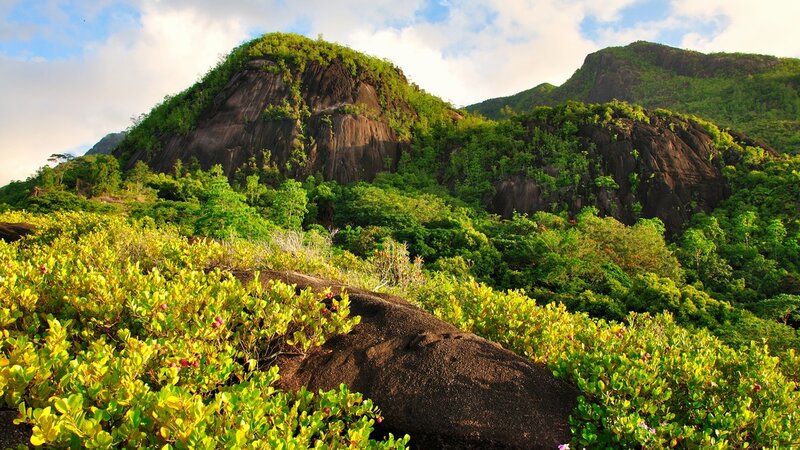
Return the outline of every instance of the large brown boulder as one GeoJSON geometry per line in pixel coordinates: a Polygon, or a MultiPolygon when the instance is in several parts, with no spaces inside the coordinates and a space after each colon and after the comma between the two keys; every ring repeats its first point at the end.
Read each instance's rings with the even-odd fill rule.
{"type": "MultiPolygon", "coordinates": [[[[377,433],[409,434],[414,448],[445,448],[552,449],[570,440],[571,434],[567,419],[576,404],[578,392],[575,387],[554,378],[547,369],[471,333],[466,333],[399,298],[348,288],[352,315],[361,315],[361,322],[351,333],[334,337],[305,356],[286,358],[280,362],[283,388],[333,389],[342,383],[372,399],[380,407],[385,420],[377,428],[377,433]]],[[[342,288],[334,283],[291,273],[267,273],[264,282],[277,278],[297,285],[299,289],[309,287],[319,290],[333,285],[333,292],[338,295],[342,288]]]]}
{"type": "Polygon", "coordinates": [[[35,226],[28,223],[14,223],[0,222],[0,240],[8,242],[13,242],[20,239],[24,236],[33,233],[35,230],[35,226]]]}

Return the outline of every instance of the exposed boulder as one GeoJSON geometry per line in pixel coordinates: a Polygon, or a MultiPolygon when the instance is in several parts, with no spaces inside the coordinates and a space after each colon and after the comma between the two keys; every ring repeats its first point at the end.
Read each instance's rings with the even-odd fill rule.
{"type": "MultiPolygon", "coordinates": [[[[554,378],[550,371],[471,333],[465,333],[399,298],[348,288],[352,314],[361,316],[361,322],[351,333],[334,337],[304,357],[286,357],[281,362],[281,386],[290,389],[305,386],[311,390],[336,388],[341,382],[372,399],[381,409],[385,419],[377,428],[377,433],[410,434],[413,448],[443,448],[552,449],[572,438],[567,418],[575,406],[578,393],[575,387],[554,378]]],[[[292,273],[263,273],[265,284],[270,279],[278,279],[305,288],[320,290],[333,285],[333,292],[338,295],[342,288],[335,283],[292,273]]]]}
{"type": "Polygon", "coordinates": [[[22,237],[32,233],[35,231],[35,226],[28,223],[14,223],[0,222],[0,240],[8,242],[13,242],[22,238],[22,237]]]}

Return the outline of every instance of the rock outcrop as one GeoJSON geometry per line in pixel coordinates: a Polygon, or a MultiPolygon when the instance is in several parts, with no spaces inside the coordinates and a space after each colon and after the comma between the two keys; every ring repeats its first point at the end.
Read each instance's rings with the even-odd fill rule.
{"type": "Polygon", "coordinates": [[[0,240],[8,242],[14,242],[29,234],[33,233],[35,230],[35,226],[28,223],[14,223],[0,222],[0,240]]]}
{"type": "Polygon", "coordinates": [[[509,218],[514,211],[528,213],[549,209],[552,204],[566,204],[572,214],[588,206],[597,207],[601,215],[614,217],[627,224],[632,224],[639,217],[657,217],[663,221],[669,234],[678,233],[695,212],[711,210],[727,197],[729,189],[721,170],[724,165],[709,133],[696,122],[675,116],[662,116],[649,113],[649,122],[620,118],[612,127],[591,123],[579,125],[577,134],[592,159],[600,161],[601,173],[586,176],[611,176],[619,188],[597,186],[591,178],[585,178],[580,189],[567,191],[548,191],[530,179],[518,177],[501,180],[495,183],[496,193],[489,203],[489,210],[509,218]]]}
{"type": "MultiPolygon", "coordinates": [[[[380,103],[376,86],[353,76],[339,59],[327,64],[311,61],[300,75],[301,98],[310,116],[302,118],[268,113],[270,108],[276,108],[289,103],[291,87],[273,61],[266,59],[250,60],[232,77],[215,98],[213,107],[201,115],[195,127],[186,134],[175,133],[159,136],[159,150],[155,152],[141,150],[134,153],[127,163],[129,167],[137,160],[144,160],[156,171],[170,172],[178,159],[187,162],[196,159],[204,169],[219,163],[229,177],[254,158],[259,167],[271,163],[287,175],[300,178],[319,173],[326,179],[346,183],[361,180],[372,180],[378,172],[395,168],[404,144],[389,123],[388,117],[380,103]]],[[[411,111],[407,104],[394,104],[389,106],[411,111]]]]}
{"type": "MultiPolygon", "coordinates": [[[[352,314],[361,316],[361,322],[347,335],[336,336],[304,357],[285,358],[280,362],[283,388],[305,386],[311,390],[336,388],[341,382],[372,399],[381,409],[385,419],[376,429],[377,433],[410,434],[413,448],[479,449],[552,449],[569,440],[571,435],[567,419],[575,405],[578,392],[575,387],[555,379],[548,370],[471,333],[465,333],[399,298],[348,288],[352,314]]],[[[271,278],[318,290],[332,285],[337,296],[343,288],[335,283],[292,273],[262,273],[265,284],[271,278]]]]}

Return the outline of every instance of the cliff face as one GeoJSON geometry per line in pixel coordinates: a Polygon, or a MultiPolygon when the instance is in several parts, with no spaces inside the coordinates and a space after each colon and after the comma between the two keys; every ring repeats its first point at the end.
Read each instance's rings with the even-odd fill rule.
{"type": "MultiPolygon", "coordinates": [[[[300,76],[300,92],[308,113],[306,117],[294,117],[289,114],[269,113],[292,101],[292,86],[271,60],[255,59],[246,63],[241,70],[234,74],[214,99],[213,106],[200,116],[195,127],[186,134],[170,133],[159,136],[159,151],[137,150],[128,161],[128,166],[142,159],[156,171],[170,171],[178,159],[186,162],[196,158],[203,169],[220,163],[229,177],[254,157],[259,166],[272,162],[287,175],[302,178],[319,172],[327,179],[346,183],[358,180],[370,180],[380,171],[394,168],[405,145],[390,126],[387,116],[379,102],[375,85],[357,80],[338,59],[328,64],[310,62],[300,76]]],[[[401,104],[390,107],[410,109],[407,105],[401,104]]]]}
{"type": "Polygon", "coordinates": [[[662,220],[670,234],[678,232],[696,211],[709,211],[727,197],[728,188],[721,171],[722,161],[709,133],[695,122],[681,119],[676,116],[664,117],[649,113],[649,122],[620,118],[611,127],[598,124],[583,124],[578,127],[577,135],[592,159],[598,161],[602,172],[587,175],[576,190],[549,191],[532,180],[519,176],[495,182],[496,193],[489,203],[489,210],[509,218],[514,211],[529,213],[541,210],[549,210],[553,203],[566,204],[571,213],[578,213],[582,207],[593,206],[599,209],[601,215],[612,216],[630,225],[639,217],[656,217],[662,220]],[[619,187],[599,186],[590,178],[598,176],[610,176],[619,187]]]}

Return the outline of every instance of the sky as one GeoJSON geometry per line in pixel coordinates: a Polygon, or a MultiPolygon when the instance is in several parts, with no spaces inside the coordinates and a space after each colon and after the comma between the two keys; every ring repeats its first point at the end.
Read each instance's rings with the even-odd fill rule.
{"type": "Polygon", "coordinates": [[[800,58],[800,1],[794,0],[478,0],[224,0],[0,0],[0,186],[32,176],[52,153],[82,154],[107,133],[124,130],[166,96],[176,94],[198,80],[236,45],[270,31],[292,32],[341,44],[395,62],[413,82],[459,107],[494,97],[510,95],[545,82],[561,85],[582,63],[587,54],[602,48],[643,40],[705,52],[748,52],[800,58]]]}

